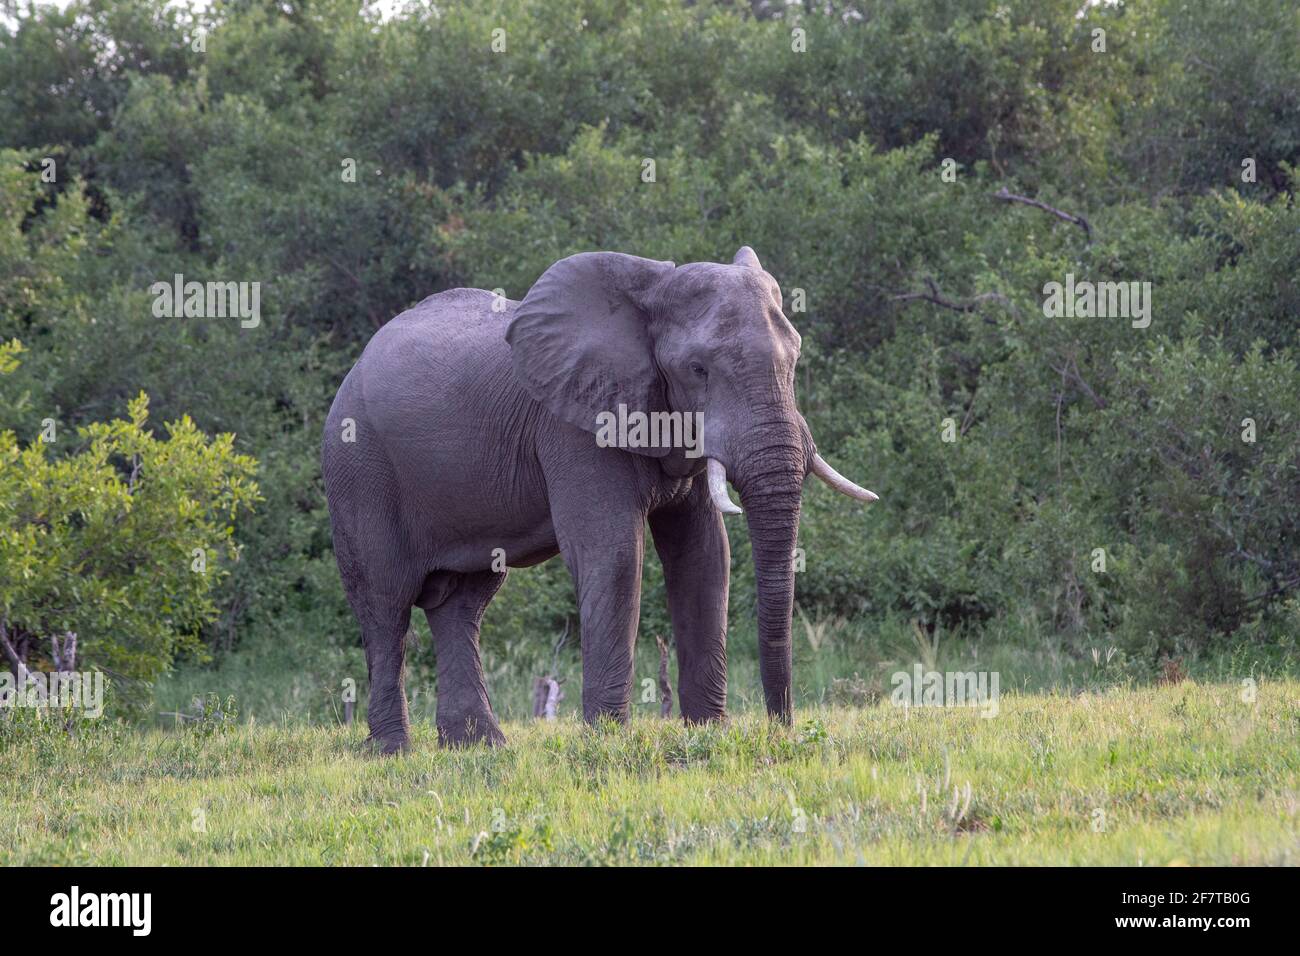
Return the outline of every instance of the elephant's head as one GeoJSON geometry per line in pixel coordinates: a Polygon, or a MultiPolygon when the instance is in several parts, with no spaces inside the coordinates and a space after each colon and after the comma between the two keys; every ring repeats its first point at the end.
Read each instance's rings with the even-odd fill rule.
{"type": "Polygon", "coordinates": [[[801,338],[783,314],[781,290],[749,247],[742,247],[731,264],[693,263],[682,266],[615,253],[585,253],[558,261],[543,274],[522,301],[507,332],[517,376],[530,395],[568,423],[594,433],[621,404],[630,413],[699,412],[703,430],[702,456],[692,460],[679,449],[629,446],[628,451],[659,458],[671,474],[707,469],[711,499],[723,513],[741,513],[727,496],[726,481],[730,478],[747,513],[758,589],[758,633],[762,679],[768,712],[788,721],[791,709],[791,622],[794,590],[793,565],[803,482],[810,472],[845,494],[869,502],[877,497],[839,475],[819,456],[793,396],[801,338]]]}

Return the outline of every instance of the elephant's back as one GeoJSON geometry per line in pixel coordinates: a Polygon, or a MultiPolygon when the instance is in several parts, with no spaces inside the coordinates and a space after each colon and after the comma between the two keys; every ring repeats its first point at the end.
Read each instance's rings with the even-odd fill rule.
{"type": "Polygon", "coordinates": [[[374,494],[366,480],[379,474],[396,489],[400,515],[415,538],[455,539],[479,534],[501,521],[501,538],[508,527],[532,527],[546,520],[544,487],[535,451],[539,434],[546,426],[546,414],[523,390],[515,378],[505,332],[517,304],[482,290],[458,289],[428,297],[378,330],[339,390],[326,429],[326,472],[331,444],[359,480],[336,482],[349,485],[348,496],[374,494]],[[344,416],[356,419],[356,446],[345,449],[334,440],[344,416]]]}
{"type": "Polygon", "coordinates": [[[373,336],[358,363],[363,375],[381,387],[393,371],[424,372],[453,377],[460,373],[474,377],[502,361],[509,365],[509,348],[504,336],[518,302],[499,298],[484,290],[459,288],[432,295],[392,319],[373,336]]]}
{"type": "Polygon", "coordinates": [[[504,335],[516,303],[478,289],[456,289],[432,295],[393,319],[375,334],[354,370],[361,397],[376,427],[399,424],[412,414],[440,417],[489,397],[506,398],[520,394],[511,370],[510,351],[504,335]]]}

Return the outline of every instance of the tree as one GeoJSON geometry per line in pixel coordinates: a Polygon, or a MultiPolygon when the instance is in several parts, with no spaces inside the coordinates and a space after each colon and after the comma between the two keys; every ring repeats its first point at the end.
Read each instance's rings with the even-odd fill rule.
{"type": "MultiPolygon", "coordinates": [[[[169,424],[166,440],[147,430],[148,398],[142,393],[129,404],[129,417],[79,428],[75,452],[60,457],[52,452],[65,440],[53,426],[23,449],[12,432],[0,432],[0,651],[17,677],[43,659],[59,667],[57,639],[73,633],[82,665],[105,671],[128,703],[139,703],[142,690],[183,650],[200,650],[199,627],[218,613],[210,593],[225,572],[220,559],[238,560],[233,537],[235,517],[258,499],[253,458],[233,453],[233,436],[225,433],[209,441],[187,416],[169,424]]],[[[19,345],[13,342],[0,351],[0,371],[11,370],[19,345]]]]}

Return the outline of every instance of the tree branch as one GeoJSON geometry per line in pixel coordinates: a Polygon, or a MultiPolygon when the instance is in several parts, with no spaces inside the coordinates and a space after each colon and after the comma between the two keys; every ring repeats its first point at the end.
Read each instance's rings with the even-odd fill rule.
{"type": "Polygon", "coordinates": [[[0,617],[0,648],[13,666],[19,687],[26,687],[29,679],[29,672],[21,658],[10,642],[6,619],[0,617]]]}
{"type": "Polygon", "coordinates": [[[1016,307],[1006,296],[997,292],[982,293],[966,302],[953,301],[943,296],[933,278],[927,276],[924,281],[929,291],[894,294],[891,299],[902,302],[913,301],[923,301],[958,312],[969,313],[977,311],[980,303],[987,301],[995,301],[1004,305],[1014,312],[1016,307]]]}
{"type": "Polygon", "coordinates": [[[1079,386],[1084,393],[1098,409],[1105,409],[1108,403],[1096,393],[1082,377],[1077,365],[1075,358],[1071,355],[1061,367],[1051,366],[1052,370],[1061,375],[1063,382],[1067,380],[1072,381],[1079,386]]]}
{"type": "Polygon", "coordinates": [[[667,643],[661,635],[656,635],[655,640],[660,653],[660,662],[658,678],[658,682],[661,695],[661,717],[666,718],[671,717],[673,705],[673,695],[669,678],[669,651],[667,643]]]}
{"type": "Polygon", "coordinates": [[[1069,213],[1051,206],[1039,200],[1011,193],[1003,186],[993,197],[998,200],[1008,202],[1025,204],[1045,211],[1062,220],[1078,226],[1084,230],[1087,237],[1087,244],[1091,245],[1093,237],[1090,224],[1085,217],[1069,213]]]}
{"type": "Polygon", "coordinates": [[[62,641],[55,635],[51,635],[52,654],[56,672],[74,671],[76,662],[77,634],[72,631],[67,631],[62,641]]]}

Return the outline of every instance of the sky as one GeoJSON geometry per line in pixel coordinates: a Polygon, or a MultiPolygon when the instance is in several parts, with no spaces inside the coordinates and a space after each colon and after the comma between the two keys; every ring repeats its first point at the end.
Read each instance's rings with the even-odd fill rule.
{"type": "MultiPolygon", "coordinates": [[[[411,0],[372,0],[372,4],[379,13],[382,19],[386,20],[407,4],[411,0]]],[[[15,22],[12,10],[21,4],[26,6],[27,0],[0,0],[0,20],[8,24],[15,22]]],[[[61,10],[69,6],[75,0],[36,0],[41,6],[53,6],[61,10]]],[[[189,0],[188,5],[198,11],[206,10],[210,6],[211,0],[189,0]]],[[[185,6],[188,4],[173,0],[167,6],[185,6]]]]}

